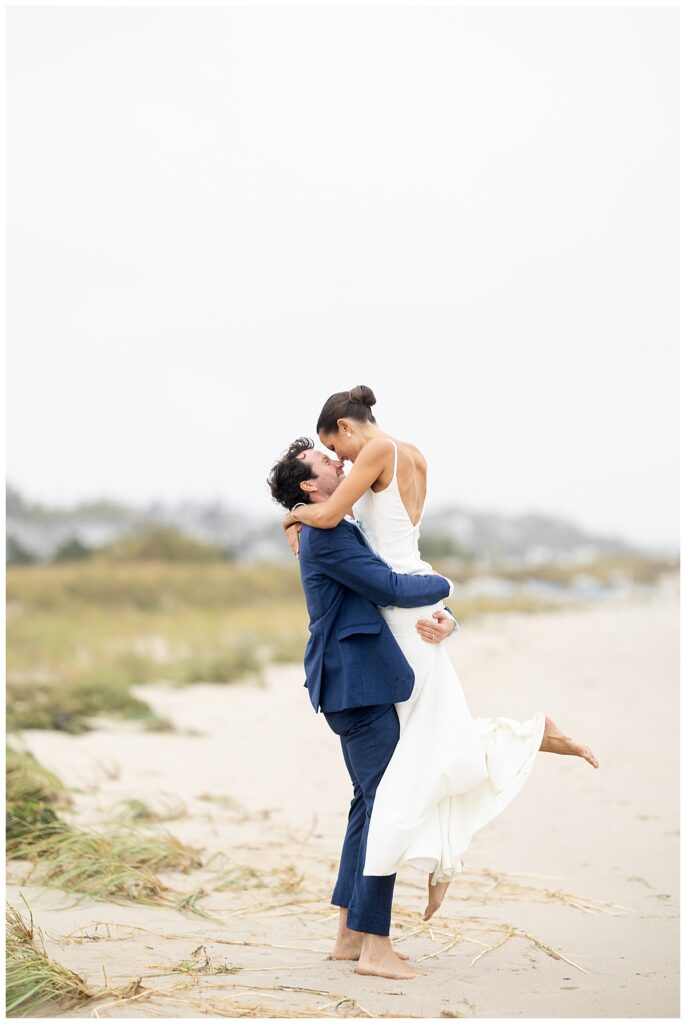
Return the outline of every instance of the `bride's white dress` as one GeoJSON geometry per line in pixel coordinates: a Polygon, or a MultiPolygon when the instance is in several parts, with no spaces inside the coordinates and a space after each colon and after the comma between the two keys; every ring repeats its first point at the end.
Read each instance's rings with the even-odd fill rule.
{"type": "MultiPolygon", "coordinates": [[[[377,789],[369,827],[364,875],[392,875],[404,862],[432,875],[435,882],[449,880],[462,871],[461,855],[468,848],[475,832],[502,811],[519,791],[531,772],[545,729],[545,714],[540,712],[523,722],[507,718],[472,718],[457,675],[443,643],[431,645],[421,639],[414,628],[418,619],[429,618],[440,605],[411,609],[389,608],[380,610],[415,674],[415,684],[410,699],[396,705],[401,733],[392,758],[377,789]]],[[[393,478],[388,488],[376,494],[369,489],[354,506],[354,515],[373,549],[398,573],[428,573],[433,568],[420,557],[418,544],[420,524],[413,525],[403,503],[397,483],[397,446],[393,478]]]]}

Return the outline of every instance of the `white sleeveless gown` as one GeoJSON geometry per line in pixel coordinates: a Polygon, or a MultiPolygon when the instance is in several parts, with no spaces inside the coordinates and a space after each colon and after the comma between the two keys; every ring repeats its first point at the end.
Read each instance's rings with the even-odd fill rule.
{"type": "MultiPolygon", "coordinates": [[[[462,871],[461,854],[466,851],[475,832],[502,811],[517,794],[529,776],[544,733],[545,715],[540,711],[524,723],[508,718],[473,718],[444,644],[428,644],[415,631],[416,620],[430,617],[440,604],[412,609],[386,608],[380,610],[415,674],[415,684],[410,699],[396,705],[400,726],[399,742],[377,790],[369,827],[364,875],[389,875],[406,862],[432,875],[434,882],[450,880],[462,871]]],[[[397,484],[397,446],[393,478],[388,488],[378,493],[368,490],[354,506],[354,515],[373,549],[398,573],[428,573],[433,568],[420,557],[418,545],[420,523],[414,526],[403,504],[397,484]]]]}

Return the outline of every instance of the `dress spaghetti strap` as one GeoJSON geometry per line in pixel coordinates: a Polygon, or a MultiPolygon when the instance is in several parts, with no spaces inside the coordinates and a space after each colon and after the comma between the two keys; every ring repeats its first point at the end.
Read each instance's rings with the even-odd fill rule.
{"type": "Polygon", "coordinates": [[[395,481],[397,482],[397,471],[398,453],[397,444],[393,439],[389,438],[394,448],[394,463],[393,478],[392,482],[395,481]]]}

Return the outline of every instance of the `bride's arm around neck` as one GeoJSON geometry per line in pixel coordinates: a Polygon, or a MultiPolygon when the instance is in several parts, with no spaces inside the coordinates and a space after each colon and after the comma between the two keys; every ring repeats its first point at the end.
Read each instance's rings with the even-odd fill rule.
{"type": "Polygon", "coordinates": [[[309,504],[296,509],[296,517],[298,522],[323,529],[331,529],[338,525],[355,503],[378,479],[386,467],[392,464],[394,453],[391,441],[386,438],[379,437],[368,441],[361,450],[348,474],[330,497],[323,502],[309,504]]]}

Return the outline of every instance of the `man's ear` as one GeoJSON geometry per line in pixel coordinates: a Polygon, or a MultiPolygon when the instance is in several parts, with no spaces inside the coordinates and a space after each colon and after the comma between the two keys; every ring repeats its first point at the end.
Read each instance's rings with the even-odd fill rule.
{"type": "Polygon", "coordinates": [[[317,489],[316,480],[314,479],[308,479],[300,482],[300,488],[305,491],[309,492],[313,492],[317,489]]]}

